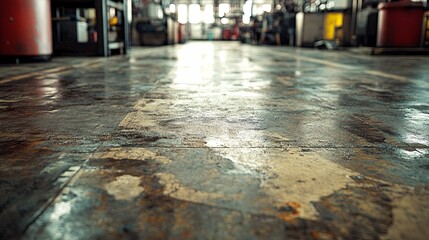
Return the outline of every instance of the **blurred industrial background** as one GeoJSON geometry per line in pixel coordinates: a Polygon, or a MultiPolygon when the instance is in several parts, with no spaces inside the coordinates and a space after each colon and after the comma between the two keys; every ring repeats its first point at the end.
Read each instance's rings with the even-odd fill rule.
{"type": "Polygon", "coordinates": [[[0,26],[0,58],[33,56],[48,57],[52,55],[92,55],[107,56],[119,53],[126,53],[131,46],[154,46],[179,44],[191,40],[206,40],[239,41],[244,44],[266,44],[288,46],[336,49],[347,47],[361,48],[372,54],[398,52],[426,53],[429,45],[429,18],[427,1],[335,0],[174,0],[62,0],[14,1],[13,4],[3,0],[4,5],[0,10],[3,22],[0,26]],[[19,17],[25,15],[27,21],[20,21],[19,17]],[[37,46],[33,44],[33,38],[37,38],[37,46]]]}

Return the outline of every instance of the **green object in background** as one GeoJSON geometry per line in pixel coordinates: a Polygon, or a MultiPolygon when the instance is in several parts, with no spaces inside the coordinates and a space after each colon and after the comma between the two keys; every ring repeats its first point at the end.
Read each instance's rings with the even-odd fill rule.
{"type": "Polygon", "coordinates": [[[214,41],[214,33],[212,29],[210,29],[209,31],[208,29],[207,37],[208,35],[208,40],[212,41],[213,39],[214,41]]]}

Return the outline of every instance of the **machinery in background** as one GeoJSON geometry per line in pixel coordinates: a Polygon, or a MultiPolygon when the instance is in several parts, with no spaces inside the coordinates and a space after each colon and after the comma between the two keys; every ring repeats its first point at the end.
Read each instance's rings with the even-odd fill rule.
{"type": "MultiPolygon", "coordinates": [[[[398,49],[427,47],[428,45],[425,43],[429,37],[427,33],[427,18],[424,17],[425,5],[423,2],[417,2],[406,0],[387,2],[376,0],[363,1],[365,6],[358,11],[356,33],[357,41],[356,45],[369,47],[398,49]]],[[[429,15],[427,11],[426,16],[429,15]]]]}
{"type": "Polygon", "coordinates": [[[64,8],[61,14],[58,8],[56,14],[57,16],[53,18],[53,23],[54,29],[53,33],[54,45],[56,45],[61,42],[72,44],[75,43],[85,43],[89,41],[96,42],[96,38],[93,34],[89,34],[88,28],[90,27],[93,28],[91,21],[81,16],[81,9],[67,9],[70,11],[64,11],[64,8]],[[91,35],[91,39],[89,36],[91,35]]]}
{"type": "Polygon", "coordinates": [[[421,2],[416,2],[409,0],[386,2],[378,0],[359,0],[347,1],[343,0],[339,1],[325,0],[311,1],[305,1],[302,7],[302,11],[298,13],[296,18],[297,22],[297,46],[308,47],[320,47],[333,48],[355,46],[359,46],[389,48],[417,48],[425,46],[427,32],[424,27],[426,26],[424,20],[424,4],[421,2]]]}
{"type": "Polygon", "coordinates": [[[151,46],[172,45],[178,43],[184,43],[187,39],[187,28],[186,24],[179,23],[177,19],[177,13],[175,9],[170,9],[170,4],[173,1],[165,0],[133,0],[132,15],[133,13],[132,34],[132,44],[136,46],[151,46]]]}
{"type": "Polygon", "coordinates": [[[364,46],[375,47],[377,43],[378,21],[378,8],[377,10],[378,1],[371,1],[366,3],[362,10],[358,12],[357,18],[356,35],[357,46],[364,46]]]}
{"type": "Polygon", "coordinates": [[[282,11],[266,12],[261,15],[251,16],[249,24],[240,24],[240,41],[243,43],[264,44],[275,45],[285,45],[294,46],[295,32],[295,12],[293,8],[282,11]]]}
{"type": "Polygon", "coordinates": [[[131,21],[128,16],[129,6],[127,0],[50,0],[52,1],[53,42],[54,54],[59,55],[75,55],[109,56],[115,54],[126,54],[129,47],[129,22],[131,21]]]}
{"type": "Polygon", "coordinates": [[[333,48],[352,45],[353,37],[353,18],[351,2],[347,1],[337,1],[325,0],[323,1],[305,1],[300,10],[303,10],[296,15],[296,45],[302,47],[322,47],[333,48]]]}
{"type": "Polygon", "coordinates": [[[141,16],[135,20],[135,27],[139,37],[139,41],[140,45],[147,46],[153,46],[166,45],[168,42],[168,27],[167,22],[168,20],[161,3],[159,2],[152,1],[142,5],[141,12],[141,16]]]}
{"type": "Polygon", "coordinates": [[[35,60],[49,60],[52,54],[52,32],[50,6],[50,0],[14,0],[13,3],[8,0],[0,0],[1,9],[0,10],[0,58],[1,58],[7,61],[13,60],[17,62],[28,59],[35,60]]]}
{"type": "Polygon", "coordinates": [[[222,30],[221,35],[221,39],[224,40],[232,40],[234,41],[239,39],[240,37],[240,29],[239,31],[240,20],[238,17],[237,17],[230,18],[229,23],[230,24],[222,24],[221,27],[222,30]]]}

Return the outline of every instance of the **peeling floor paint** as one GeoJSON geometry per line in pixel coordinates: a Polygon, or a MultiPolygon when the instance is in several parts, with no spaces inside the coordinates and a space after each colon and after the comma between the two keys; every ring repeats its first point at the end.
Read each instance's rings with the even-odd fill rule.
{"type": "Polygon", "coordinates": [[[127,175],[123,175],[118,177],[117,176],[116,180],[109,183],[105,185],[105,188],[110,195],[114,196],[115,199],[120,200],[131,200],[144,192],[144,188],[140,186],[140,178],[138,177],[127,175]]]}
{"type": "MultiPolygon", "coordinates": [[[[253,199],[255,203],[262,202],[270,202],[273,208],[280,208],[289,202],[297,202],[300,206],[299,213],[294,216],[309,219],[316,219],[319,214],[312,205],[312,202],[330,194],[355,182],[348,177],[359,174],[342,167],[313,153],[303,153],[296,149],[285,151],[255,150],[247,150],[223,151],[220,149],[216,151],[223,157],[230,160],[234,163],[234,170],[227,172],[232,175],[241,174],[248,174],[257,177],[261,184],[261,189],[264,193],[265,197],[257,196],[258,198],[253,199]]],[[[239,196],[229,196],[224,194],[198,191],[182,185],[172,174],[159,173],[155,175],[160,178],[160,183],[164,185],[165,189],[164,193],[169,196],[179,199],[194,202],[213,205],[217,199],[225,199],[232,198],[239,202],[239,196]]],[[[203,181],[211,176],[205,175],[198,175],[204,178],[196,181],[203,181]]],[[[231,182],[225,182],[224,188],[230,187],[231,182]]],[[[276,214],[268,211],[264,214],[276,214]]]]}
{"type": "MultiPolygon", "coordinates": [[[[275,208],[279,208],[288,202],[296,202],[300,204],[300,213],[296,216],[301,218],[315,219],[319,215],[312,205],[312,202],[320,199],[321,197],[329,195],[335,191],[345,187],[349,184],[355,182],[347,176],[357,175],[357,173],[344,168],[314,153],[308,152],[303,153],[298,149],[291,149],[283,152],[266,153],[259,151],[254,152],[251,154],[243,154],[239,152],[233,153],[233,156],[247,162],[256,162],[263,158],[263,165],[255,169],[260,169],[265,177],[262,181],[261,186],[262,190],[268,195],[267,201],[271,201],[275,208]]],[[[228,158],[227,154],[222,156],[228,158]]]]}
{"type": "Polygon", "coordinates": [[[148,149],[142,148],[137,148],[133,147],[127,148],[124,147],[120,148],[111,148],[104,152],[100,152],[93,155],[93,158],[98,159],[96,158],[103,159],[116,159],[139,160],[144,161],[149,160],[153,160],[163,164],[167,164],[167,163],[171,162],[171,160],[157,154],[153,152],[148,149]]]}

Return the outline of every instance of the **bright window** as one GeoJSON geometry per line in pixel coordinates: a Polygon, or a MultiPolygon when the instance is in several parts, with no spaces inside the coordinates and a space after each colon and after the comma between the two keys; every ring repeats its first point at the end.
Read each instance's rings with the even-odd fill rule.
{"type": "Polygon", "coordinates": [[[201,21],[201,12],[200,5],[198,4],[190,4],[189,7],[189,22],[194,24],[202,22],[201,21]]]}
{"type": "Polygon", "coordinates": [[[211,4],[206,4],[204,8],[204,14],[203,12],[204,18],[204,23],[209,24],[214,23],[215,21],[214,16],[213,5],[211,4]]]}
{"type": "Polygon", "coordinates": [[[223,17],[224,16],[228,13],[229,13],[230,9],[230,4],[226,3],[223,3],[219,4],[219,17],[223,17]]]}
{"type": "Polygon", "coordinates": [[[263,4],[262,6],[262,10],[265,12],[271,12],[271,8],[272,8],[271,4],[263,4]]]}
{"type": "Polygon", "coordinates": [[[254,6],[253,4],[253,10],[252,12],[254,16],[261,15],[262,15],[263,11],[262,12],[262,8],[255,4],[254,6]]]}
{"type": "Polygon", "coordinates": [[[188,23],[187,22],[188,15],[187,14],[187,5],[185,4],[179,4],[177,9],[178,11],[178,19],[179,23],[184,24],[188,23]]]}
{"type": "Polygon", "coordinates": [[[243,23],[245,24],[249,24],[250,22],[251,13],[252,9],[252,2],[253,1],[249,0],[243,5],[243,23]]]}
{"type": "Polygon", "coordinates": [[[175,4],[171,4],[170,3],[169,10],[171,13],[175,13],[176,12],[176,8],[175,4]]]}

